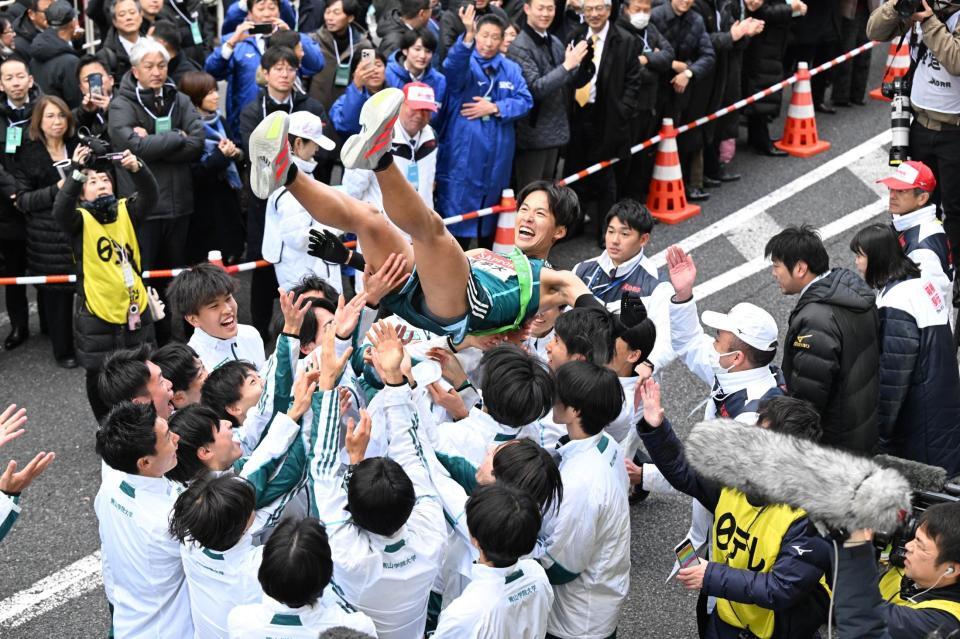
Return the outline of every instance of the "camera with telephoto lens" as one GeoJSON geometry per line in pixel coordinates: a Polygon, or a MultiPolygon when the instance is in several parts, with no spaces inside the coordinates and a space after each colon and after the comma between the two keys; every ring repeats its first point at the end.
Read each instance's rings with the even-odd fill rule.
{"type": "Polygon", "coordinates": [[[102,156],[110,154],[112,150],[110,144],[106,141],[99,137],[91,134],[87,131],[81,129],[77,134],[81,144],[91,149],[92,156],[102,156]]]}
{"type": "Polygon", "coordinates": [[[891,145],[888,162],[890,166],[898,166],[909,159],[909,149],[911,118],[911,105],[909,97],[909,83],[902,77],[896,79],[889,83],[884,83],[882,88],[883,94],[891,100],[891,145]]]}
{"type": "Polygon", "coordinates": [[[897,0],[894,8],[899,17],[905,20],[910,18],[914,14],[921,10],[921,0],[897,0]]]}
{"type": "Polygon", "coordinates": [[[899,527],[891,533],[885,533],[875,532],[873,540],[874,546],[884,554],[888,553],[888,560],[890,564],[899,568],[903,568],[906,555],[906,545],[915,537],[921,516],[930,507],[943,503],[955,503],[960,502],[960,492],[955,485],[944,486],[945,492],[919,490],[913,492],[911,512],[907,513],[899,527]]]}

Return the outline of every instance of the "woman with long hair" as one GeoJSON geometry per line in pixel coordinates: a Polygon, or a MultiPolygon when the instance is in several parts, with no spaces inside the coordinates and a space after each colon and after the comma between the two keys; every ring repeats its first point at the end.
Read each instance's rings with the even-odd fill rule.
{"type": "Polygon", "coordinates": [[[220,250],[226,264],[237,262],[242,258],[245,235],[243,218],[240,213],[240,194],[242,183],[238,168],[243,158],[243,151],[231,141],[231,134],[219,109],[219,95],[215,79],[207,72],[190,71],[181,78],[178,89],[189,97],[201,116],[206,134],[203,154],[193,166],[195,208],[191,219],[187,251],[188,261],[192,264],[205,261],[209,250],[220,250]]]}
{"type": "MultiPolygon", "coordinates": [[[[43,96],[36,102],[29,126],[27,140],[16,152],[14,175],[17,185],[16,205],[24,213],[27,235],[27,270],[33,275],[71,274],[75,272],[74,258],[69,242],[52,213],[54,199],[66,180],[58,168],[65,170],[78,144],[71,110],[63,100],[54,96],[43,96]]],[[[38,306],[41,328],[50,337],[56,362],[63,368],[75,368],[77,364],[74,352],[72,322],[75,284],[46,284],[38,287],[38,306]]]]}
{"type": "Polygon", "coordinates": [[[892,228],[882,223],[863,227],[851,240],[850,247],[856,256],[856,267],[868,284],[879,291],[876,300],[880,321],[880,399],[878,408],[881,452],[945,468],[950,476],[960,471],[960,380],[949,317],[950,310],[936,285],[921,277],[919,268],[904,253],[892,228]]]}

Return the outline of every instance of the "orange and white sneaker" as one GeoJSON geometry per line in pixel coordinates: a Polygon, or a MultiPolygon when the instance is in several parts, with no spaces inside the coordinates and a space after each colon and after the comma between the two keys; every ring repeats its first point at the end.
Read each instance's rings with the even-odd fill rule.
{"type": "Polygon", "coordinates": [[[288,113],[281,111],[277,111],[267,116],[252,132],[249,141],[250,159],[251,163],[250,186],[255,196],[261,199],[267,199],[269,195],[285,183],[290,162],[290,153],[288,141],[288,113]]]}
{"type": "Polygon", "coordinates": [[[360,116],[361,132],[350,137],[344,144],[341,151],[341,160],[346,168],[375,169],[384,153],[391,149],[393,138],[393,128],[404,100],[403,90],[393,88],[385,88],[376,93],[364,103],[360,116]]]}

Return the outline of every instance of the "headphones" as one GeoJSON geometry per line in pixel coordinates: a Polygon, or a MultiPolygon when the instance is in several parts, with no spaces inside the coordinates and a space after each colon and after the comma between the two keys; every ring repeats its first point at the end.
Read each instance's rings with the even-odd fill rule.
{"type": "Polygon", "coordinates": [[[955,567],[948,567],[945,572],[944,575],[952,574],[956,572],[956,571],[955,567]]]}

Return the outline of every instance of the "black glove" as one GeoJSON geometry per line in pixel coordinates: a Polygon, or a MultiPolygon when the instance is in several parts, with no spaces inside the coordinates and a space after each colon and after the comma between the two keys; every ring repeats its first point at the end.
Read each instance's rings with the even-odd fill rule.
{"type": "Polygon", "coordinates": [[[321,231],[310,228],[307,253],[312,256],[330,263],[348,265],[362,272],[365,262],[362,255],[346,247],[340,238],[327,229],[321,231]]]}
{"type": "Polygon", "coordinates": [[[621,322],[628,328],[635,326],[647,318],[648,314],[646,309],[639,295],[624,291],[621,298],[620,315],[621,322]]]}

